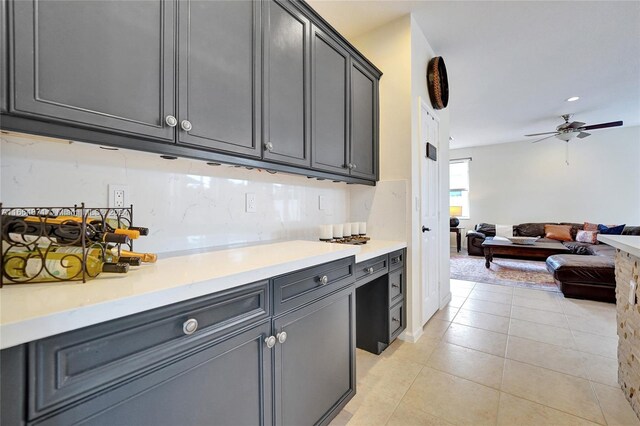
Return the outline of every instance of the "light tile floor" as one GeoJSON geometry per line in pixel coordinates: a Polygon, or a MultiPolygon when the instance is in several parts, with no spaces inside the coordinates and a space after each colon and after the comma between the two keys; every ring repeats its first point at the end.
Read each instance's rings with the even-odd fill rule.
{"type": "Polygon", "coordinates": [[[379,356],[357,350],[357,394],[333,421],[331,425],[440,425],[459,424],[482,425],[640,425],[617,383],[617,345],[615,305],[564,298],[563,294],[497,285],[451,280],[452,302],[432,318],[424,327],[424,334],[415,345],[397,340],[379,356]]]}

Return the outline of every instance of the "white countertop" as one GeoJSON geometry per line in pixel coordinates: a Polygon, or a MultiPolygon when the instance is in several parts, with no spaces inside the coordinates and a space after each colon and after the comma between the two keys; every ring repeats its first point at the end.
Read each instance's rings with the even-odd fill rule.
{"type": "Polygon", "coordinates": [[[86,283],[75,282],[5,285],[0,291],[0,350],[9,347],[72,330],[209,294],[323,263],[354,255],[359,262],[406,247],[404,242],[373,240],[362,246],[357,246],[310,241],[295,241],[274,243],[165,258],[154,264],[144,264],[125,275],[104,274],[86,283]]]}
{"type": "Polygon", "coordinates": [[[598,234],[598,240],[609,245],[638,257],[640,257],[640,236],[630,235],[608,235],[598,234]]]}

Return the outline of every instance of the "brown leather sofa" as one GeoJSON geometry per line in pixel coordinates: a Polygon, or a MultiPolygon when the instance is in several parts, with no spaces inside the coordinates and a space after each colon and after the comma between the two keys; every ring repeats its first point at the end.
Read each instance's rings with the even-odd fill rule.
{"type": "MultiPolygon", "coordinates": [[[[596,245],[572,241],[562,243],[571,250],[571,254],[559,254],[548,257],[546,261],[547,269],[553,276],[560,289],[566,297],[594,300],[615,303],[615,248],[601,243],[596,245]]],[[[485,239],[495,237],[495,225],[482,223],[477,225],[473,231],[469,231],[467,235],[468,250],[470,255],[484,256],[482,245],[485,239]]],[[[544,236],[544,225],[549,223],[525,223],[513,226],[515,236],[544,236]]],[[[623,235],[640,235],[640,226],[626,226],[623,231],[623,235]]],[[[572,226],[572,235],[574,240],[578,230],[583,228],[583,224],[569,223],[558,223],[572,226]]],[[[541,241],[547,240],[542,237],[541,241]]]]}

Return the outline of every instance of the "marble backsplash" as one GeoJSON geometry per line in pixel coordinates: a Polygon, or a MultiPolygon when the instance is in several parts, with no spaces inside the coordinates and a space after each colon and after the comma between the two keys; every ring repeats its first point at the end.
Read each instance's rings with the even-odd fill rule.
{"type": "Polygon", "coordinates": [[[95,145],[47,139],[15,134],[2,134],[0,145],[0,199],[5,206],[50,206],[71,205],[82,202],[87,205],[101,207],[107,205],[109,184],[128,185],[136,225],[150,227],[150,235],[135,242],[135,250],[161,252],[275,240],[306,239],[318,239],[318,225],[346,222],[357,219],[350,217],[350,191],[347,184],[313,180],[302,176],[282,174],[271,175],[266,172],[224,165],[211,167],[204,162],[186,159],[165,160],[154,154],[125,150],[104,150],[95,145]],[[254,214],[245,212],[245,193],[255,193],[257,210],[254,214]],[[324,210],[320,210],[319,196],[325,197],[324,210]]]}

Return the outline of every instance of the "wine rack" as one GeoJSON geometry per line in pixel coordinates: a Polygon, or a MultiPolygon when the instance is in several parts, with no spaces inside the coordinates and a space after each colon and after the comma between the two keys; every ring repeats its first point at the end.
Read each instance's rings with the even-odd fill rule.
{"type": "MultiPolygon", "coordinates": [[[[0,204],[0,227],[2,238],[2,249],[0,253],[0,263],[2,270],[0,277],[0,288],[6,284],[42,283],[37,277],[45,274],[50,281],[80,281],[85,282],[96,275],[92,275],[87,267],[88,254],[98,252],[103,261],[107,261],[107,251],[104,244],[90,240],[86,235],[97,228],[106,229],[108,225],[114,228],[129,228],[133,223],[133,205],[126,208],[101,208],[87,207],[83,203],[69,207],[7,207],[0,204]],[[58,229],[63,227],[73,234],[77,234],[77,238],[67,239],[63,241],[56,237],[52,231],[53,227],[48,226],[48,220],[60,216],[75,216],[83,219],[78,221],[64,221],[58,229]],[[76,247],[68,250],[73,253],[64,253],[57,267],[70,268],[73,263],[77,272],[71,275],[68,268],[63,278],[57,276],[56,272],[47,261],[47,255],[65,247],[76,247]],[[38,231],[37,235],[24,233],[28,227],[35,224],[38,231]],[[27,222],[21,218],[37,217],[39,222],[27,222]],[[17,274],[9,273],[9,269],[17,267],[23,273],[17,274]],[[28,252],[17,258],[15,253],[28,252]]],[[[133,251],[133,241],[125,244],[127,250],[133,251]]],[[[120,254],[121,244],[116,244],[118,255],[120,254]]]]}

